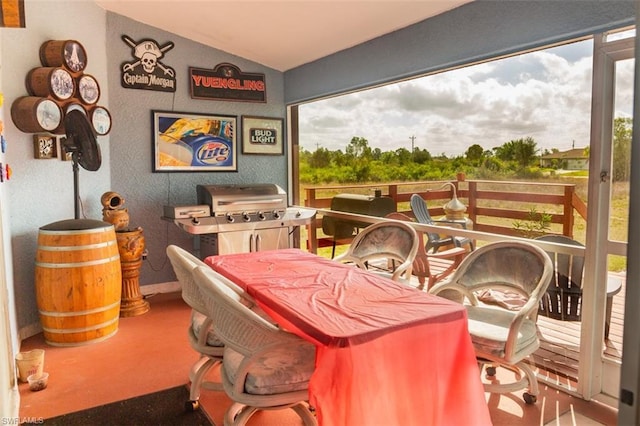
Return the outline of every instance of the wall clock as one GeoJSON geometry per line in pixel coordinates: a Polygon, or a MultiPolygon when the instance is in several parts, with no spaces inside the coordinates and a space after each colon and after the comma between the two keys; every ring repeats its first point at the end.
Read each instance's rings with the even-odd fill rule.
{"type": "Polygon", "coordinates": [[[34,158],[39,159],[49,159],[57,157],[57,150],[56,137],[49,135],[33,135],[34,149],[34,158]]]}

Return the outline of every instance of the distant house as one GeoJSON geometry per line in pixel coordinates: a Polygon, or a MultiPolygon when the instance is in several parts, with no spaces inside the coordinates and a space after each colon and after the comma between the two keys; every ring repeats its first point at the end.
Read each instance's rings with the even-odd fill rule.
{"type": "Polygon", "coordinates": [[[587,148],[575,148],[570,150],[548,154],[540,157],[540,167],[554,167],[569,170],[588,170],[589,160],[587,148]]]}

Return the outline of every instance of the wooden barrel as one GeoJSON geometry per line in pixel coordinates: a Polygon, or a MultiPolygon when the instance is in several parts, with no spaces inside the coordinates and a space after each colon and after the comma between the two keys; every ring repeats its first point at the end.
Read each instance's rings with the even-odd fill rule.
{"type": "Polygon", "coordinates": [[[72,219],[53,223],[40,228],[38,238],[35,268],[36,298],[45,339],[48,344],[55,346],[74,346],[102,341],[114,335],[118,328],[122,283],[120,259],[114,226],[103,221],[82,219],[72,219]]]}
{"type": "Polygon", "coordinates": [[[75,80],[66,69],[58,67],[33,68],[27,75],[26,84],[28,93],[33,96],[48,97],[50,96],[59,101],[65,101],[71,99],[75,92],[75,80]]]}
{"type": "Polygon", "coordinates": [[[87,57],[85,49],[78,41],[72,40],[49,40],[42,44],[39,52],[42,65],[46,67],[58,67],[62,66],[73,73],[80,73],[85,69],[87,62],[87,57]]]}
{"type": "Polygon", "coordinates": [[[61,126],[62,122],[62,111],[58,104],[52,100],[46,98],[34,96],[24,96],[16,99],[11,106],[11,116],[14,123],[18,129],[25,133],[53,132],[61,126]]]}

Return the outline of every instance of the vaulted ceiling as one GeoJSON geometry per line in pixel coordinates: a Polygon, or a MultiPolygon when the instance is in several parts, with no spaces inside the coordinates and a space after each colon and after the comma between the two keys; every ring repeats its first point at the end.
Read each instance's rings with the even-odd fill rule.
{"type": "Polygon", "coordinates": [[[180,36],[262,64],[280,71],[285,71],[394,31],[455,8],[473,0],[317,0],[313,1],[299,0],[280,1],[271,0],[95,0],[97,4],[107,10],[151,26],[156,27],[180,36]]]}

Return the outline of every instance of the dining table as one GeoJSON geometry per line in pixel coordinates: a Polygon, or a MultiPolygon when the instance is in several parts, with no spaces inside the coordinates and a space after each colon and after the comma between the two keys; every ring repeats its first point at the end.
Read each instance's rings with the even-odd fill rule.
{"type": "Polygon", "coordinates": [[[205,258],[205,263],[244,289],[283,329],[296,334],[316,345],[316,366],[309,383],[309,402],[316,410],[319,426],[491,425],[491,421],[478,366],[468,330],[466,311],[462,305],[354,266],[337,262],[300,249],[286,249],[217,255],[205,258]]]}

